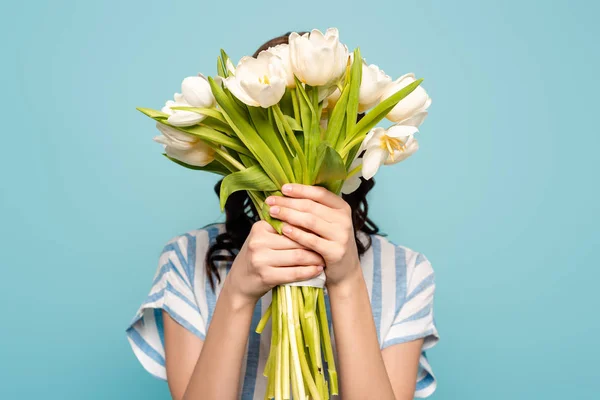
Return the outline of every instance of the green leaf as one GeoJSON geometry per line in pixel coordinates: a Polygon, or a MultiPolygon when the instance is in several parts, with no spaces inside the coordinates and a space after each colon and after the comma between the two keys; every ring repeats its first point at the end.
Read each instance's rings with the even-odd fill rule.
{"type": "Polygon", "coordinates": [[[339,153],[327,143],[324,142],[319,145],[317,152],[317,160],[318,172],[314,183],[319,184],[330,183],[339,180],[345,179],[347,174],[345,163],[339,153]]]}
{"type": "Polygon", "coordinates": [[[270,206],[263,202],[258,209],[259,209],[262,215],[262,219],[269,223],[279,234],[282,234],[283,221],[270,217],[270,206]]]}
{"type": "Polygon", "coordinates": [[[195,170],[199,170],[213,173],[225,176],[231,172],[219,162],[215,160],[205,166],[197,166],[191,165],[171,157],[170,157],[165,153],[163,153],[164,156],[175,163],[188,169],[195,170]]]}
{"type": "Polygon", "coordinates": [[[342,138],[346,135],[341,135],[345,126],[344,121],[346,114],[349,93],[350,91],[349,85],[346,85],[343,90],[328,120],[327,129],[325,135],[325,140],[329,142],[333,146],[337,148],[337,142],[344,142],[340,139],[340,135],[342,138]]]}
{"type": "Polygon", "coordinates": [[[362,79],[362,66],[363,64],[359,49],[358,48],[354,50],[354,59],[350,73],[351,75],[349,85],[349,92],[347,106],[347,112],[346,133],[343,138],[345,138],[352,135],[355,126],[358,113],[359,97],[359,91],[362,79]]]}
{"type": "Polygon", "coordinates": [[[385,117],[396,105],[399,102],[416,89],[421,83],[424,80],[421,78],[403,88],[379,104],[363,117],[356,125],[353,133],[350,137],[346,138],[346,144],[360,135],[364,135],[385,117]]]}
{"type": "Polygon", "coordinates": [[[280,164],[278,159],[249,122],[245,114],[240,113],[236,104],[234,104],[227,94],[213,79],[209,77],[209,82],[214,96],[217,102],[222,108],[223,115],[238,137],[244,144],[255,158],[261,165],[269,177],[280,186],[286,183],[287,179],[285,172],[280,164]]]}
{"type": "Polygon", "coordinates": [[[294,182],[294,173],[291,166],[290,161],[282,142],[282,138],[291,154],[291,150],[285,138],[278,134],[268,118],[266,110],[258,107],[248,107],[251,119],[259,134],[264,141],[266,145],[270,148],[285,172],[289,182],[294,182]]]}
{"type": "Polygon", "coordinates": [[[224,123],[216,119],[209,117],[203,119],[200,123],[201,126],[206,126],[213,129],[226,134],[226,135],[234,137],[235,133],[228,123],[224,123]]]}
{"type": "Polygon", "coordinates": [[[160,111],[152,109],[138,107],[137,110],[150,117],[150,118],[157,119],[165,119],[169,117],[169,115],[160,111]]]}
{"type": "Polygon", "coordinates": [[[253,166],[243,170],[227,175],[222,181],[220,193],[220,202],[221,210],[224,210],[225,204],[228,197],[233,193],[241,190],[264,191],[276,191],[278,188],[259,166],[253,166]]]}
{"type": "Polygon", "coordinates": [[[205,108],[185,106],[177,106],[175,107],[171,107],[172,110],[181,110],[188,111],[207,116],[209,116],[222,122],[226,124],[226,121],[222,114],[219,110],[212,108],[205,108]]]}
{"type": "Polygon", "coordinates": [[[205,126],[193,125],[195,126],[183,127],[173,127],[184,132],[197,136],[206,141],[209,142],[224,146],[241,154],[252,155],[252,154],[240,140],[236,138],[227,135],[205,126]]]}
{"type": "Polygon", "coordinates": [[[222,78],[226,78],[227,76],[225,67],[221,57],[218,57],[217,60],[217,71],[218,75],[222,77],[222,78]]]}
{"type": "Polygon", "coordinates": [[[284,114],[284,117],[287,122],[293,131],[302,131],[302,127],[300,123],[298,123],[293,117],[284,114]]]}

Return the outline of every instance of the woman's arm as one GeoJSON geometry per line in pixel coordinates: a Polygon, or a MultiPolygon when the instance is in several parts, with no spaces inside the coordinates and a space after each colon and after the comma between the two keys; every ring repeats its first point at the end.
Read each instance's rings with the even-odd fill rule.
{"type": "Polygon", "coordinates": [[[195,336],[169,317],[164,320],[166,363],[169,386],[173,399],[232,399],[237,398],[240,379],[240,373],[250,327],[252,315],[255,303],[247,302],[237,298],[231,291],[229,286],[226,282],[217,300],[215,311],[204,342],[199,338],[195,336]]]}
{"type": "Polygon", "coordinates": [[[340,387],[343,399],[362,399],[367,398],[413,400],[419,361],[423,339],[392,346],[381,352],[380,349],[366,285],[362,273],[354,273],[341,284],[328,285],[328,289],[340,372],[340,387]]]}
{"type": "Polygon", "coordinates": [[[296,184],[283,186],[282,191],[287,197],[267,197],[273,216],[286,222],[283,229],[285,235],[322,255],[326,263],[327,285],[329,296],[338,358],[341,395],[344,400],[363,399],[413,399],[422,340],[391,346],[381,353],[366,286],[363,277],[355,242],[350,208],[344,200],[323,188],[296,184]],[[403,357],[402,361],[397,361],[396,357],[403,357]]]}
{"type": "Polygon", "coordinates": [[[237,399],[240,380],[240,373],[255,303],[237,298],[226,281],[219,296],[213,317],[204,342],[199,338],[193,335],[170,318],[165,321],[165,346],[168,382],[174,399],[237,399]]]}
{"type": "Polygon", "coordinates": [[[312,278],[321,273],[324,261],[320,255],[306,249],[292,240],[276,233],[268,223],[262,221],[254,224],[251,232],[235,260],[219,294],[215,310],[204,341],[189,332],[165,313],[164,326],[167,378],[172,396],[174,400],[197,399],[210,400],[215,399],[224,400],[237,399],[240,385],[240,373],[247,342],[253,310],[257,302],[268,290],[277,285],[312,278]]]}

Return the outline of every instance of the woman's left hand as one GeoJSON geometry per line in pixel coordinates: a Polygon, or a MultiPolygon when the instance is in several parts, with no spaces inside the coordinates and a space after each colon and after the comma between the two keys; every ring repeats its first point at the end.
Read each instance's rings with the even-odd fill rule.
{"type": "Polygon", "coordinates": [[[350,206],[340,197],[322,187],[297,184],[287,184],[282,187],[283,196],[271,196],[266,199],[266,203],[270,206],[270,215],[284,222],[283,233],[288,237],[300,244],[320,254],[326,262],[325,272],[327,277],[327,285],[337,285],[360,271],[360,264],[357,250],[350,206]]]}

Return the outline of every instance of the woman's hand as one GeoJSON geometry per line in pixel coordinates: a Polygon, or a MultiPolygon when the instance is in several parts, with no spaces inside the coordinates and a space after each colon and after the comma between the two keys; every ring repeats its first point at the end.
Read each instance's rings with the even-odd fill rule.
{"type": "Polygon", "coordinates": [[[253,225],[250,233],[235,259],[230,272],[227,277],[227,287],[230,292],[240,297],[245,302],[255,303],[269,290],[278,285],[309,279],[319,275],[323,270],[325,262],[322,256],[306,248],[297,242],[279,234],[266,221],[258,221],[253,225]]]}
{"type": "Polygon", "coordinates": [[[282,193],[288,197],[271,196],[266,199],[266,203],[270,206],[270,215],[285,222],[283,229],[283,234],[298,243],[318,253],[324,258],[326,267],[327,285],[335,285],[343,282],[360,271],[360,264],[357,250],[350,206],[340,197],[322,187],[293,184],[287,184],[282,187],[282,193]]]}

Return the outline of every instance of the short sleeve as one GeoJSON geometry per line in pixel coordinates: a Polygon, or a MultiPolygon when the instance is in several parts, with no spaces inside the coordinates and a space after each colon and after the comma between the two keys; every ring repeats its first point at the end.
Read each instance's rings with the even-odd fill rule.
{"type": "Polygon", "coordinates": [[[406,277],[405,281],[406,287],[403,293],[402,305],[396,314],[393,323],[384,339],[382,348],[423,338],[422,353],[419,362],[419,367],[415,392],[415,398],[422,398],[430,396],[435,390],[437,385],[431,366],[428,361],[426,352],[437,344],[439,336],[434,319],[433,304],[435,289],[435,277],[431,262],[422,254],[416,252],[406,258],[406,277]]]}
{"type": "Polygon", "coordinates": [[[166,380],[163,319],[162,310],[166,311],[176,322],[203,340],[206,333],[205,322],[193,290],[194,280],[195,254],[191,254],[194,250],[190,244],[191,238],[179,237],[169,242],[164,248],[159,258],[158,268],[154,277],[149,294],[138,310],[133,320],[126,330],[127,336],[134,353],[144,368],[155,377],[166,380]]]}

